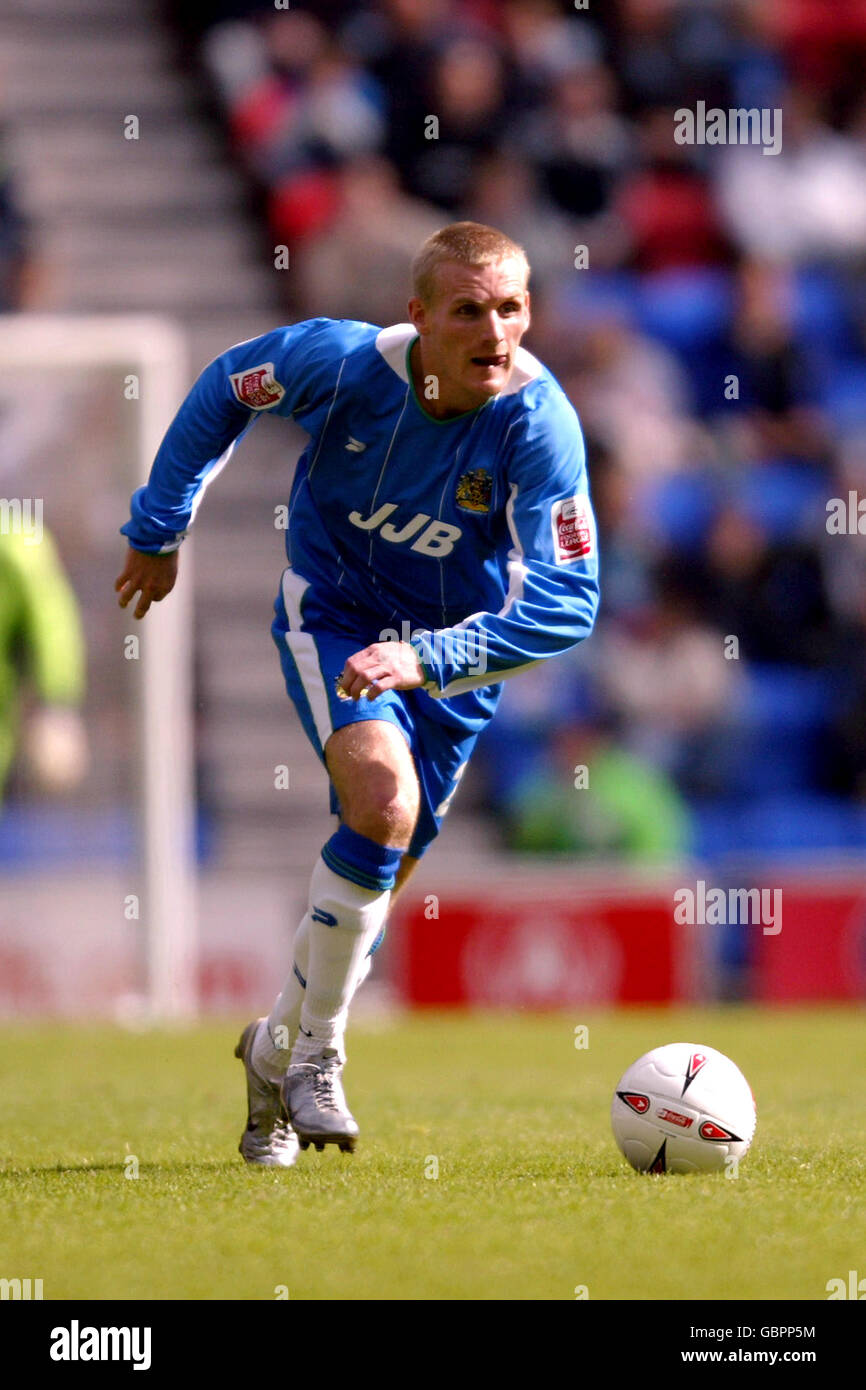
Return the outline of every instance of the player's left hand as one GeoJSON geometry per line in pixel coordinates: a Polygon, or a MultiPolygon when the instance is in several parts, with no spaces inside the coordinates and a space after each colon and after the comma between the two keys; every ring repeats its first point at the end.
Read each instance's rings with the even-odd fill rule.
{"type": "Polygon", "coordinates": [[[409,643],[389,641],[376,643],[356,653],[347,660],[337,688],[342,697],[357,700],[363,697],[372,700],[385,691],[392,689],[403,690],[419,687],[424,684],[426,678],[418,656],[409,643]]]}

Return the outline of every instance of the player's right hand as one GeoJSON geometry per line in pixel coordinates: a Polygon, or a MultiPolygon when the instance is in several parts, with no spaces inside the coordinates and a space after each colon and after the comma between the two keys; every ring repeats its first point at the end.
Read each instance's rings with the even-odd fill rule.
{"type": "Polygon", "coordinates": [[[178,569],[178,555],[176,551],[165,554],[148,554],[129,548],[124,569],[115,582],[115,591],[119,593],[119,606],[125,609],[137,593],[141,593],[133,616],[138,620],[144,617],[152,603],[160,601],[170,593],[176,581],[178,569]]]}

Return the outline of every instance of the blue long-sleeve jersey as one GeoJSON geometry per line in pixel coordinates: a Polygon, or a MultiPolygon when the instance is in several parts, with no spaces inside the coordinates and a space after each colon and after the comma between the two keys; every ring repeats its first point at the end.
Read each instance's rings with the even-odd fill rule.
{"type": "Polygon", "coordinates": [[[415,392],[407,359],[417,331],[409,324],[380,329],[365,323],[316,319],[281,328],[233,347],[209,364],[185,399],[158,452],[147,485],[132,495],[131,520],[121,529],[135,549],[155,554],[175,550],[189,530],[206,487],[223,467],[242,433],[264,412],[293,417],[310,436],[292,483],[286,539],[289,564],[307,584],[305,601],[336,628],[410,639],[421,659],[431,695],[449,697],[493,682],[577,644],[592,630],[599,599],[596,531],[588,490],[583,441],[577,415],[548,369],[524,349],[518,349],[507,389],[470,412],[440,422],[428,414],[415,392]]]}

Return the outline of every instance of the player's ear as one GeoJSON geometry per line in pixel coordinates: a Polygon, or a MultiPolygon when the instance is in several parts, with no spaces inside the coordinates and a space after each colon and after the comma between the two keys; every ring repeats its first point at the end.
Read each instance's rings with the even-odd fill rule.
{"type": "Polygon", "coordinates": [[[526,329],[528,329],[531,323],[530,304],[530,293],[527,288],[525,295],[525,305],[526,329]]]}
{"type": "Polygon", "coordinates": [[[408,303],[408,311],[410,320],[417,329],[419,333],[425,333],[428,327],[426,310],[423,302],[418,296],[413,296],[408,303]]]}

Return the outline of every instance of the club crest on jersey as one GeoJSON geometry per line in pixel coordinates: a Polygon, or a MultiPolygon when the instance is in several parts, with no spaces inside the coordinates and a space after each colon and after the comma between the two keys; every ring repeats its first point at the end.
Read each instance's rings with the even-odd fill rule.
{"type": "Polygon", "coordinates": [[[594,524],[587,497],[582,495],[555,501],[551,511],[551,521],[555,554],[558,563],[567,563],[590,556],[594,549],[594,524]]]}
{"type": "Polygon", "coordinates": [[[482,513],[489,512],[491,503],[493,483],[491,474],[483,468],[478,468],[463,475],[458,481],[456,491],[456,505],[462,509],[482,513]]]}
{"type": "Polygon", "coordinates": [[[282,400],[285,395],[285,389],[274,377],[274,363],[266,363],[246,370],[230,374],[230,380],[233,392],[237,400],[242,404],[253,410],[267,409],[282,400]]]}

